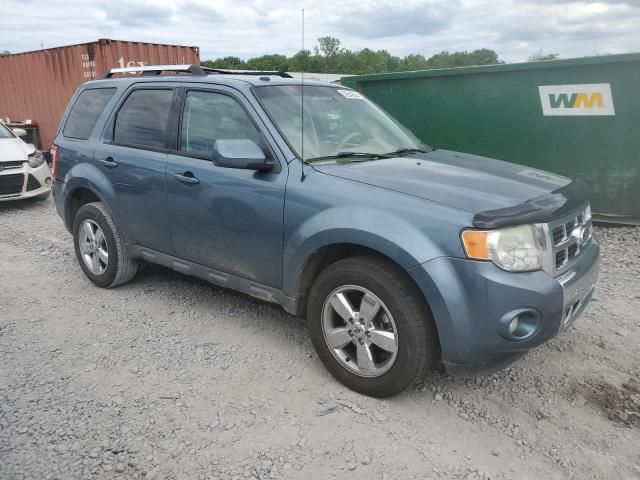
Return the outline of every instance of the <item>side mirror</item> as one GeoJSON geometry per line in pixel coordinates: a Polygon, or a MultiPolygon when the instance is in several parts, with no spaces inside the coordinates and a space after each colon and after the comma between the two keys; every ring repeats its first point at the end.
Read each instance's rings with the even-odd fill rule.
{"type": "Polygon", "coordinates": [[[218,139],[214,144],[214,161],[220,166],[229,168],[248,169],[262,171],[268,171],[272,169],[274,165],[266,163],[266,157],[263,151],[254,141],[247,139],[218,139]]]}
{"type": "Polygon", "coordinates": [[[19,137],[24,137],[27,135],[27,131],[21,128],[13,128],[12,130],[14,134],[15,134],[19,137]]]}

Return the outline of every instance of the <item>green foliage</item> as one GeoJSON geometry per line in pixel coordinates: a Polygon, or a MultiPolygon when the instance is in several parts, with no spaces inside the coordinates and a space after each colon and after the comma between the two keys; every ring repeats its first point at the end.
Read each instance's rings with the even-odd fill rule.
{"type": "Polygon", "coordinates": [[[10,54],[12,53],[7,50],[4,50],[0,51],[0,56],[5,56],[12,55],[10,54]]]}
{"type": "Polygon", "coordinates": [[[246,69],[246,64],[243,60],[238,57],[229,56],[213,60],[209,60],[201,62],[201,65],[211,68],[226,69],[246,69]]]}
{"type": "Polygon", "coordinates": [[[456,52],[450,53],[446,51],[436,54],[427,60],[428,68],[445,68],[486,65],[505,63],[499,60],[495,51],[486,49],[482,49],[471,52],[456,52]]]}
{"type": "Polygon", "coordinates": [[[316,53],[320,52],[327,58],[332,58],[337,56],[341,53],[340,44],[340,40],[334,37],[327,36],[318,38],[318,44],[316,48],[316,53]]]}
{"type": "Polygon", "coordinates": [[[319,60],[317,56],[314,56],[310,50],[299,50],[294,56],[290,58],[288,71],[300,72],[304,71],[309,72],[318,72],[319,67],[318,62],[319,60]]]}
{"type": "Polygon", "coordinates": [[[203,66],[225,69],[242,69],[278,71],[355,74],[364,74],[457,67],[498,64],[503,63],[494,50],[481,49],[470,52],[441,52],[427,59],[421,54],[411,54],[402,58],[392,55],[386,50],[372,50],[367,48],[357,51],[342,48],[340,40],[334,37],[326,36],[318,39],[318,43],[312,50],[301,50],[291,57],[275,54],[265,55],[244,61],[237,57],[226,57],[202,62],[203,66]]]}
{"type": "Polygon", "coordinates": [[[285,55],[272,54],[270,55],[265,55],[250,59],[246,63],[246,68],[252,70],[263,70],[286,71],[289,66],[289,60],[285,55]]]}

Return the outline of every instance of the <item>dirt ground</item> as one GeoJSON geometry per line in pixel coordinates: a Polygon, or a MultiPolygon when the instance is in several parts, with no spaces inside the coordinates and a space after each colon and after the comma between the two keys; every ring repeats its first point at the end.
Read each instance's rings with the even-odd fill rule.
{"type": "Polygon", "coordinates": [[[143,479],[333,478],[366,479],[563,479],[640,479],[640,228],[596,229],[603,246],[602,272],[595,299],[583,317],[559,337],[529,354],[514,366],[490,377],[466,380],[452,379],[438,372],[411,391],[383,401],[354,394],[334,381],[319,363],[300,320],[271,305],[153,266],[146,266],[130,284],[110,291],[95,287],[83,276],[73,253],[72,242],[50,200],[0,204],[0,479],[138,478],[143,479]]]}

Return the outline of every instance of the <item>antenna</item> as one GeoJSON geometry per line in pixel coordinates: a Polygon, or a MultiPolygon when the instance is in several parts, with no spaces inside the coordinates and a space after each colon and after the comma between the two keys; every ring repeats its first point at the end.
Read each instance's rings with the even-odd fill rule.
{"type": "Polygon", "coordinates": [[[302,56],[303,62],[302,66],[301,87],[301,158],[302,161],[301,166],[301,175],[300,182],[304,181],[305,177],[305,173],[304,168],[305,164],[304,143],[304,73],[305,69],[304,60],[304,7],[301,12],[302,16],[302,36],[301,40],[302,48],[302,56]]]}

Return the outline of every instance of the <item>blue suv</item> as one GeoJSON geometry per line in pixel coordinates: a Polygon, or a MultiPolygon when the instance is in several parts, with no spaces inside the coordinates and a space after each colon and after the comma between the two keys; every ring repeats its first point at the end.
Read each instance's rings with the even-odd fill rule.
{"type": "Polygon", "coordinates": [[[132,280],[141,261],[153,262],[277,304],[293,315],[304,316],[319,358],[335,378],[353,390],[377,397],[396,395],[440,363],[452,375],[484,374],[504,367],[565,329],[580,315],[591,298],[598,274],[599,245],[592,235],[590,206],[581,184],[561,176],[484,157],[430,148],[359,92],[333,84],[295,80],[277,72],[246,73],[175,65],[111,70],[103,79],[82,84],[70,103],[52,147],[55,205],[73,238],[78,262],[86,275],[96,286],[111,288],[132,280]]]}

